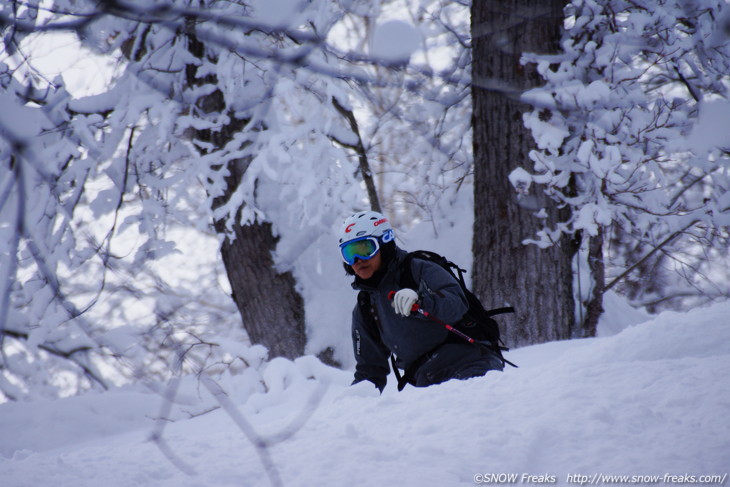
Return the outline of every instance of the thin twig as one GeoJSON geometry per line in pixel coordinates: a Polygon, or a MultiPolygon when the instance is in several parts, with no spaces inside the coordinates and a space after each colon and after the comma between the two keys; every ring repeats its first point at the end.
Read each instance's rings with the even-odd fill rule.
{"type": "Polygon", "coordinates": [[[698,220],[694,220],[683,228],[673,233],[638,261],[632,265],[617,277],[615,278],[605,287],[604,292],[609,290],[634,270],[640,266],[649,259],[649,258],[691,227],[700,221],[698,220]]]}

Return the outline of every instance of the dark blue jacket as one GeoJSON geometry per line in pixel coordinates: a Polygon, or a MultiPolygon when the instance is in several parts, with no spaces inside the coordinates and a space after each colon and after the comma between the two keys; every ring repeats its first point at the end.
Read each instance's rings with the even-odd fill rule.
{"type": "MultiPolygon", "coordinates": [[[[400,369],[407,369],[416,361],[446,342],[449,333],[443,326],[416,313],[404,318],[396,314],[388,297],[390,292],[399,290],[400,267],[408,252],[397,249],[393,258],[386,265],[386,270],[377,286],[368,286],[357,278],[353,284],[353,289],[368,292],[379,329],[375,334],[365,321],[359,305],[354,306],[352,325],[353,344],[356,359],[355,382],[366,380],[373,382],[380,390],[384,389],[390,369],[387,361],[392,352],[397,358],[396,363],[400,369]]],[[[435,263],[414,258],[411,262],[412,277],[418,284],[419,305],[427,312],[450,324],[456,324],[468,309],[468,305],[459,283],[448,271],[435,263]]],[[[477,348],[465,342],[463,346],[470,351],[477,348]]]]}

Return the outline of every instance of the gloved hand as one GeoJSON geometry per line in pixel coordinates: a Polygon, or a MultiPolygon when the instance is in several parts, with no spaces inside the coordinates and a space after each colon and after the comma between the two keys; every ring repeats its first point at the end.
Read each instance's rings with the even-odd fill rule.
{"type": "Polygon", "coordinates": [[[412,308],[418,299],[418,293],[412,289],[405,288],[396,292],[393,298],[393,306],[397,314],[404,316],[408,316],[411,314],[412,308]]]}

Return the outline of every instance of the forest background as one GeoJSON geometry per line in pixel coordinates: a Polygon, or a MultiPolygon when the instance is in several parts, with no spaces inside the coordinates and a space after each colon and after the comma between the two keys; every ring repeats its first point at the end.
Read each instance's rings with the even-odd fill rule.
{"type": "Polygon", "coordinates": [[[473,271],[472,286],[488,306],[515,305],[519,313],[505,321],[505,339],[510,347],[594,335],[608,293],[617,292],[648,312],[689,308],[729,297],[728,247],[730,124],[730,9],[725,1],[446,2],[442,1],[174,1],[155,3],[109,0],[94,2],[61,1],[0,3],[3,44],[0,71],[0,393],[3,401],[68,395],[134,381],[163,380],[186,373],[208,375],[251,367],[251,344],[264,344],[270,357],[312,355],[345,369],[352,366],[348,310],[339,303],[353,300],[334,242],[341,221],[354,210],[372,207],[386,212],[396,228],[400,244],[411,251],[427,245],[473,271]],[[59,55],[57,69],[38,57],[56,43],[71,45],[79,56],[59,55]]]}

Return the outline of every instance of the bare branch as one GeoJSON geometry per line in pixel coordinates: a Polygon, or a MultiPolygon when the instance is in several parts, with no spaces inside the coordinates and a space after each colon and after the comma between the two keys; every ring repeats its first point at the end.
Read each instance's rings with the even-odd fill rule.
{"type": "Polygon", "coordinates": [[[346,109],[334,95],[331,102],[335,108],[347,121],[353,134],[354,134],[357,140],[356,144],[349,144],[338,139],[332,134],[331,138],[341,145],[354,150],[358,157],[360,172],[367,189],[368,195],[372,210],[380,212],[382,211],[369,162],[366,149],[363,144],[357,121],[352,110],[346,109]]]}
{"type": "Polygon", "coordinates": [[[639,267],[656,253],[663,249],[667,245],[694,225],[700,221],[696,219],[681,229],[675,232],[670,235],[637,262],[630,266],[623,272],[606,285],[604,292],[609,290],[634,270],[639,267]]]}

